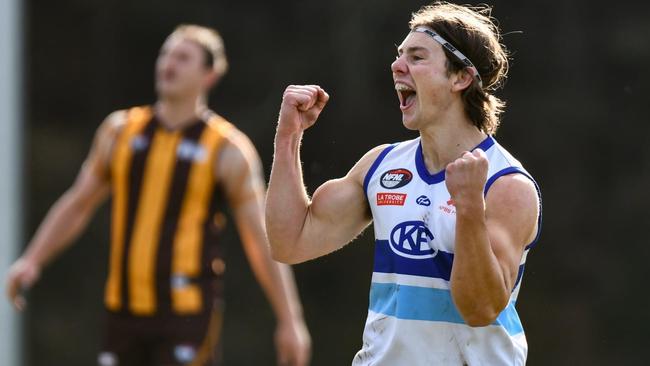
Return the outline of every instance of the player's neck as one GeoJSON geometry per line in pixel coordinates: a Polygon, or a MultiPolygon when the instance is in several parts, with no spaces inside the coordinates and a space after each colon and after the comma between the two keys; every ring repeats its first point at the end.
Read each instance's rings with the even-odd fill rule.
{"type": "Polygon", "coordinates": [[[475,127],[465,116],[457,118],[447,118],[439,123],[430,125],[429,127],[420,130],[423,157],[427,170],[431,173],[435,173],[445,169],[447,165],[457,159],[466,151],[473,149],[485,139],[486,135],[475,127]]]}
{"type": "Polygon", "coordinates": [[[155,106],[155,113],[160,123],[167,128],[171,130],[175,130],[182,129],[196,122],[198,117],[207,110],[207,106],[203,97],[197,97],[199,98],[175,99],[160,99],[155,106]]]}

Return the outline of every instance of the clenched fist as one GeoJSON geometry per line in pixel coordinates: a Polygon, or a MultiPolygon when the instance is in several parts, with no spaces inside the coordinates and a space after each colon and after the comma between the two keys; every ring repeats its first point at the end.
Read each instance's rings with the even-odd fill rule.
{"type": "Polygon", "coordinates": [[[483,202],[483,197],[488,171],[488,160],[484,150],[477,149],[472,152],[466,152],[459,158],[447,165],[445,175],[445,180],[447,188],[456,205],[462,205],[468,202],[483,202]]]}
{"type": "Polygon", "coordinates": [[[315,85],[290,85],[285,89],[281,106],[277,132],[277,136],[289,136],[300,133],[314,124],[329,99],[329,95],[319,86],[315,85]]]}
{"type": "Polygon", "coordinates": [[[40,278],[41,267],[32,261],[24,259],[18,259],[10,268],[7,276],[6,287],[7,295],[9,299],[18,310],[23,310],[26,305],[26,300],[21,292],[29,288],[40,278]]]}

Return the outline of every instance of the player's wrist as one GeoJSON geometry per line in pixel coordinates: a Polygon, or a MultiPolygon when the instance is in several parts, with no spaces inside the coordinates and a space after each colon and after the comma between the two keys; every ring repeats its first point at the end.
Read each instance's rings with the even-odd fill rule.
{"type": "Polygon", "coordinates": [[[276,151],[286,150],[295,151],[299,145],[302,139],[303,131],[293,132],[283,132],[278,129],[275,139],[275,147],[276,151]]]}
{"type": "Polygon", "coordinates": [[[454,202],[456,209],[457,215],[461,215],[484,214],[485,208],[485,201],[482,192],[477,194],[469,194],[457,195],[452,198],[454,202]]]}
{"type": "Polygon", "coordinates": [[[290,315],[290,316],[283,317],[285,316],[278,317],[276,323],[276,327],[280,328],[289,327],[291,328],[300,327],[306,326],[306,324],[303,317],[301,316],[290,315]]]}
{"type": "Polygon", "coordinates": [[[278,325],[282,325],[297,324],[304,323],[304,319],[302,309],[300,305],[292,304],[290,309],[276,313],[276,320],[278,325]]]}
{"type": "Polygon", "coordinates": [[[30,267],[39,270],[43,267],[43,262],[40,258],[36,253],[26,252],[28,253],[23,254],[19,259],[23,266],[30,267]]]}
{"type": "Polygon", "coordinates": [[[301,138],[304,131],[303,129],[294,127],[287,123],[280,121],[276,129],[276,139],[280,138],[284,139],[301,138]]]}

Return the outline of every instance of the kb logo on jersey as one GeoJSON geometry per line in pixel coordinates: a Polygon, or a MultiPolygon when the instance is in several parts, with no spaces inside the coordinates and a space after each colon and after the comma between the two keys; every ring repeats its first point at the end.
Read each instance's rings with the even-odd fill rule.
{"type": "Polygon", "coordinates": [[[387,189],[396,189],[404,186],[408,184],[412,179],[413,175],[409,170],[403,168],[390,170],[382,174],[380,181],[381,186],[387,189]]]}
{"type": "Polygon", "coordinates": [[[420,221],[408,221],[398,224],[392,231],[390,237],[390,246],[394,253],[403,257],[414,259],[423,259],[435,257],[438,251],[432,248],[430,244],[434,237],[430,230],[426,226],[424,222],[420,221]]]}

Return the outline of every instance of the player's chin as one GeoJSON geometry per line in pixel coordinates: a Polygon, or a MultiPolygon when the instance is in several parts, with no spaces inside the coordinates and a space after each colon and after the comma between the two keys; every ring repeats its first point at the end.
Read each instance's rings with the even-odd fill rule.
{"type": "Polygon", "coordinates": [[[180,94],[179,88],[177,88],[173,86],[166,83],[161,83],[156,85],[156,91],[159,97],[164,99],[167,98],[175,98],[180,94]]]}
{"type": "Polygon", "coordinates": [[[416,119],[414,115],[408,114],[403,114],[402,117],[402,122],[405,128],[409,129],[410,130],[418,130],[418,124],[416,119]]]}

